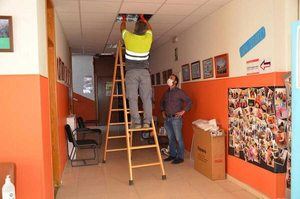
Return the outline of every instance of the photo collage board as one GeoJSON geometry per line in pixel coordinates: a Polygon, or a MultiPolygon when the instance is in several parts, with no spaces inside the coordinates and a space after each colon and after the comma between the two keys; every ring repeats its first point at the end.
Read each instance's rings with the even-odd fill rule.
{"type": "Polygon", "coordinates": [[[289,156],[291,129],[291,122],[290,101],[287,100],[288,96],[285,87],[256,87],[254,88],[230,88],[228,91],[229,137],[229,154],[261,167],[275,173],[285,173],[287,170],[287,164],[289,156]]]}

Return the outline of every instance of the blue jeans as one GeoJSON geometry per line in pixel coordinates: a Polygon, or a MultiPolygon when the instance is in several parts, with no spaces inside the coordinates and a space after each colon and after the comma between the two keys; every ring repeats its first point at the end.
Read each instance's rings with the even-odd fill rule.
{"type": "Polygon", "coordinates": [[[170,152],[170,156],[182,159],[184,159],[184,144],[182,134],[182,118],[176,117],[169,117],[165,119],[164,126],[166,130],[168,135],[170,152]]]}

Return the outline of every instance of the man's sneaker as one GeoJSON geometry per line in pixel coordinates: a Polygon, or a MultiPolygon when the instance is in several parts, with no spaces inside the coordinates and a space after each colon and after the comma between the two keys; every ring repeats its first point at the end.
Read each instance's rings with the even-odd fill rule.
{"type": "Polygon", "coordinates": [[[163,160],[165,161],[168,162],[166,161],[171,161],[175,159],[175,157],[170,156],[167,158],[163,160]]]}
{"type": "Polygon", "coordinates": [[[150,128],[150,124],[146,123],[144,123],[143,126],[143,128],[150,128]]]}
{"type": "Polygon", "coordinates": [[[172,163],[173,164],[178,164],[184,162],[184,160],[180,158],[177,158],[173,160],[172,163]]]}
{"type": "Polygon", "coordinates": [[[141,124],[133,123],[132,123],[130,127],[132,129],[140,129],[142,127],[141,124]]]}

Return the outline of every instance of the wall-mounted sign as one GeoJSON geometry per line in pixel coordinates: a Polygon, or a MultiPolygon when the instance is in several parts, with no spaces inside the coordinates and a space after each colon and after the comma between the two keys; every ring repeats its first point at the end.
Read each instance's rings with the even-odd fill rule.
{"type": "Polygon", "coordinates": [[[254,59],[248,60],[246,61],[247,69],[247,75],[250,75],[262,73],[272,72],[271,63],[270,59],[264,59],[256,58],[254,59]]]}
{"type": "Polygon", "coordinates": [[[246,54],[251,50],[259,43],[265,38],[266,34],[265,27],[262,27],[241,46],[239,50],[240,54],[240,57],[242,57],[246,54]]]}

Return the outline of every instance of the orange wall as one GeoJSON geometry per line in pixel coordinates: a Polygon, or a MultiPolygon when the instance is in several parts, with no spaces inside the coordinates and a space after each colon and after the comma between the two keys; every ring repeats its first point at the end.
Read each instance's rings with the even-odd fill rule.
{"type": "Polygon", "coordinates": [[[73,100],[74,104],[74,113],[76,116],[80,116],[83,117],[84,120],[96,120],[96,105],[95,101],[91,100],[90,99],[76,93],[73,93],[73,98],[76,98],[78,101],[73,100]]]}
{"type": "Polygon", "coordinates": [[[57,85],[57,99],[58,119],[58,127],[59,141],[60,161],[60,174],[62,175],[63,172],[67,161],[67,153],[66,138],[65,131],[64,127],[66,123],[66,119],[69,114],[69,97],[68,90],[69,88],[63,84],[57,82],[56,87],[57,85]]]}
{"type": "Polygon", "coordinates": [[[0,144],[0,161],[4,162],[8,161],[16,163],[16,194],[17,198],[28,199],[38,198],[42,199],[47,198],[53,198],[52,172],[51,155],[51,145],[49,145],[50,132],[49,127],[50,122],[49,117],[48,84],[48,80],[38,75],[4,75],[0,77],[0,100],[1,110],[0,119],[1,123],[0,144]]]}
{"type": "MultiPolygon", "coordinates": [[[[281,77],[284,73],[269,73],[271,74],[256,75],[232,78],[228,78],[186,83],[182,84],[182,89],[189,95],[193,102],[192,110],[185,114],[183,124],[183,133],[185,145],[188,150],[190,150],[193,133],[191,122],[199,118],[204,119],[210,119],[215,118],[223,129],[228,130],[228,88],[235,87],[246,87],[269,86],[280,86],[284,85],[283,81],[281,77]]],[[[231,156],[227,156],[227,173],[241,181],[248,184],[256,189],[272,198],[284,197],[284,174],[276,174],[261,168],[245,162],[240,159],[231,156]]],[[[155,87],[155,109],[154,113],[159,114],[159,102],[163,94],[167,88],[166,86],[161,86],[159,87],[155,87]]]]}

